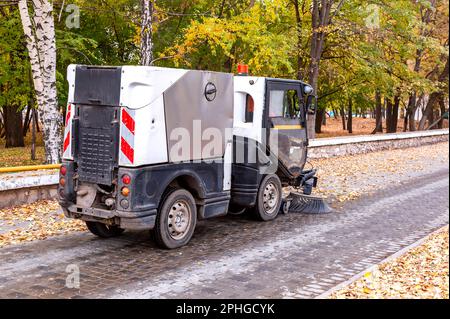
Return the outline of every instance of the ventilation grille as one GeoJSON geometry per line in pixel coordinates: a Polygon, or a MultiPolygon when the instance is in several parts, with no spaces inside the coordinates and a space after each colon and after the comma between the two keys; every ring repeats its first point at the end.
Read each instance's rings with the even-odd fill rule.
{"type": "Polygon", "coordinates": [[[80,181],[90,182],[100,184],[110,185],[112,182],[112,170],[114,166],[114,161],[112,155],[113,146],[111,132],[111,130],[83,128],[80,133],[79,165],[78,173],[80,181]]]}

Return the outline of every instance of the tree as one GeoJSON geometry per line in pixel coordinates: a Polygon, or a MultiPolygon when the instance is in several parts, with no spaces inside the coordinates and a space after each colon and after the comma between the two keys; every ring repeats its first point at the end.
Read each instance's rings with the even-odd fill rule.
{"type": "Polygon", "coordinates": [[[219,8],[214,16],[201,17],[199,21],[194,19],[185,30],[182,37],[175,46],[168,48],[161,57],[171,57],[170,63],[175,66],[183,66],[196,69],[206,69],[215,71],[234,72],[236,65],[243,62],[249,64],[251,74],[266,76],[292,77],[294,70],[290,55],[293,50],[293,45],[286,33],[286,24],[281,21],[290,21],[290,13],[283,0],[275,0],[266,3],[254,2],[241,2],[229,11],[219,8]]]}
{"type": "MultiPolygon", "coordinates": [[[[438,90],[432,93],[430,96],[422,117],[419,124],[419,129],[422,130],[424,129],[428,119],[430,118],[434,108],[437,103],[444,104],[445,93],[448,92],[449,67],[449,58],[447,55],[445,65],[438,77],[437,84],[438,90]]],[[[430,125],[432,121],[431,119],[430,125]]]]}
{"type": "Polygon", "coordinates": [[[19,14],[16,6],[12,7],[0,7],[0,112],[0,118],[2,118],[2,125],[0,125],[0,136],[5,136],[5,147],[19,147],[24,146],[22,123],[23,122],[22,111],[28,103],[28,97],[32,91],[27,82],[29,66],[27,53],[25,47],[25,40],[21,31],[21,26],[19,14]]]}
{"type": "Polygon", "coordinates": [[[28,54],[30,61],[37,104],[38,104],[39,116],[43,125],[43,129],[46,159],[46,163],[58,163],[60,160],[60,149],[62,141],[61,130],[62,119],[58,107],[56,85],[56,53],[55,34],[53,12],[53,4],[47,0],[32,0],[33,8],[31,18],[29,10],[27,0],[19,0],[18,4],[23,30],[26,38],[28,54]]]}
{"type": "MultiPolygon", "coordinates": [[[[333,16],[337,14],[344,2],[344,0],[340,0],[334,12],[332,12],[332,7],[335,0],[312,0],[312,22],[311,26],[312,30],[312,36],[310,48],[309,81],[309,83],[317,94],[319,71],[319,67],[323,51],[325,39],[328,33],[328,27],[331,23],[333,16]]],[[[316,131],[320,132],[320,128],[323,114],[319,111],[316,117],[311,117],[308,121],[308,129],[311,134],[311,138],[314,138],[316,131]],[[319,131],[315,129],[319,127],[319,131]],[[317,125],[314,123],[320,123],[317,125]]],[[[321,109],[323,113],[323,108],[321,108],[321,109]]]]}
{"type": "Polygon", "coordinates": [[[152,38],[153,32],[153,24],[154,6],[156,1],[148,0],[141,0],[141,11],[142,9],[141,18],[140,48],[140,64],[147,66],[152,64],[153,60],[153,42],[152,38]]]}
{"type": "MultiPolygon", "coordinates": [[[[11,11],[0,20],[0,111],[3,115],[0,135],[5,133],[3,122],[5,118],[6,107],[19,111],[32,104],[38,105],[41,120],[46,120],[43,136],[59,136],[56,121],[60,121],[58,109],[65,109],[67,98],[66,68],[69,63],[111,65],[138,64],[205,69],[235,73],[236,63],[248,63],[252,75],[286,78],[296,78],[312,84],[318,97],[317,121],[309,121],[309,132],[320,132],[324,115],[327,110],[343,111],[343,126],[345,131],[349,119],[344,115],[371,113],[375,115],[374,133],[383,131],[384,112],[383,99],[389,108],[386,130],[392,131],[398,114],[406,108],[404,130],[417,128],[414,118],[417,107],[426,113],[420,128],[426,128],[444,112],[448,101],[446,76],[439,81],[448,57],[448,0],[345,0],[195,0],[174,0],[168,1],[142,0],[72,0],[81,10],[81,28],[69,29],[63,21],[71,14],[65,11],[65,1],[37,0],[8,0],[1,7],[0,12],[11,11]],[[31,68],[36,95],[35,102],[30,100],[27,72],[31,68]],[[21,16],[28,50],[24,50],[24,39],[20,27],[11,25],[13,21],[20,22],[21,16]],[[347,112],[350,99],[353,112],[347,112]],[[56,56],[52,40],[56,37],[56,56]],[[52,3],[56,10],[61,10],[57,15],[52,10],[52,3]],[[15,8],[15,20],[10,16],[15,8]],[[57,97],[53,86],[56,81],[57,97]]],[[[9,117],[20,117],[19,112],[7,112],[9,117]]],[[[25,116],[26,127],[30,121],[29,116],[25,116]]],[[[46,141],[46,151],[50,144],[46,141]]]]}

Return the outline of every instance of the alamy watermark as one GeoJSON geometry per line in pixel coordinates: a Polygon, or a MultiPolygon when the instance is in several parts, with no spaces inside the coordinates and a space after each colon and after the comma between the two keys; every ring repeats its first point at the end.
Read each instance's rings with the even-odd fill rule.
{"type": "Polygon", "coordinates": [[[371,4],[367,6],[366,11],[368,15],[365,19],[365,25],[370,29],[379,29],[380,27],[380,7],[376,4],[371,4]]]}
{"type": "Polygon", "coordinates": [[[58,21],[61,21],[62,13],[64,11],[69,14],[66,16],[65,20],[65,26],[69,29],[79,29],[80,27],[80,8],[78,5],[74,4],[69,4],[64,7],[64,4],[61,8],[60,13],[59,11],[58,21]]]}
{"type": "Polygon", "coordinates": [[[66,288],[73,289],[79,289],[80,287],[80,270],[78,265],[74,264],[69,264],[66,268],[65,272],[68,273],[65,284],[66,288]]]}
{"type": "Polygon", "coordinates": [[[245,136],[234,135],[233,128],[226,128],[223,130],[213,127],[202,128],[201,120],[193,120],[192,130],[182,127],[174,128],[168,135],[168,141],[170,146],[168,150],[169,160],[172,163],[181,163],[185,162],[198,163],[207,163],[222,162],[225,164],[241,164],[245,163],[250,164],[258,164],[259,169],[265,174],[272,174],[276,172],[278,168],[278,157],[279,153],[284,151],[288,154],[292,153],[290,149],[280,150],[278,146],[279,134],[277,129],[270,129],[260,128],[261,133],[259,141],[245,136]],[[227,157],[227,152],[233,156],[227,157]]]}

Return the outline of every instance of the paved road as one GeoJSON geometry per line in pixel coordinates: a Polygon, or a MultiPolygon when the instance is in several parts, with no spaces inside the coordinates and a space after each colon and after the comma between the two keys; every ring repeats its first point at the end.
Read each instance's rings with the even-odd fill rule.
{"type": "Polygon", "coordinates": [[[156,249],[147,232],[127,232],[119,238],[103,240],[86,233],[63,236],[27,244],[0,249],[0,298],[81,298],[85,297],[158,298],[182,297],[187,298],[277,298],[281,297],[312,298],[437,229],[447,224],[449,219],[449,190],[448,166],[430,174],[418,176],[402,184],[346,204],[333,214],[319,216],[294,214],[282,215],[273,222],[261,223],[242,217],[226,217],[200,223],[191,244],[178,250],[168,251],[156,249]],[[68,274],[78,268],[80,272],[80,289],[65,287],[68,274]]]}

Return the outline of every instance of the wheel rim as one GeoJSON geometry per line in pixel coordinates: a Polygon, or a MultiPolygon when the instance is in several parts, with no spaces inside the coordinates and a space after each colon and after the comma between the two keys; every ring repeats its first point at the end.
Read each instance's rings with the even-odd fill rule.
{"type": "Polygon", "coordinates": [[[266,213],[270,215],[274,213],[275,213],[277,206],[278,202],[279,192],[276,186],[273,182],[270,182],[266,184],[263,194],[263,206],[266,213]]]}
{"type": "Polygon", "coordinates": [[[170,209],[168,216],[167,223],[169,231],[169,235],[175,240],[180,240],[184,238],[187,234],[191,223],[191,210],[187,202],[183,200],[178,200],[173,203],[170,209]]]}

